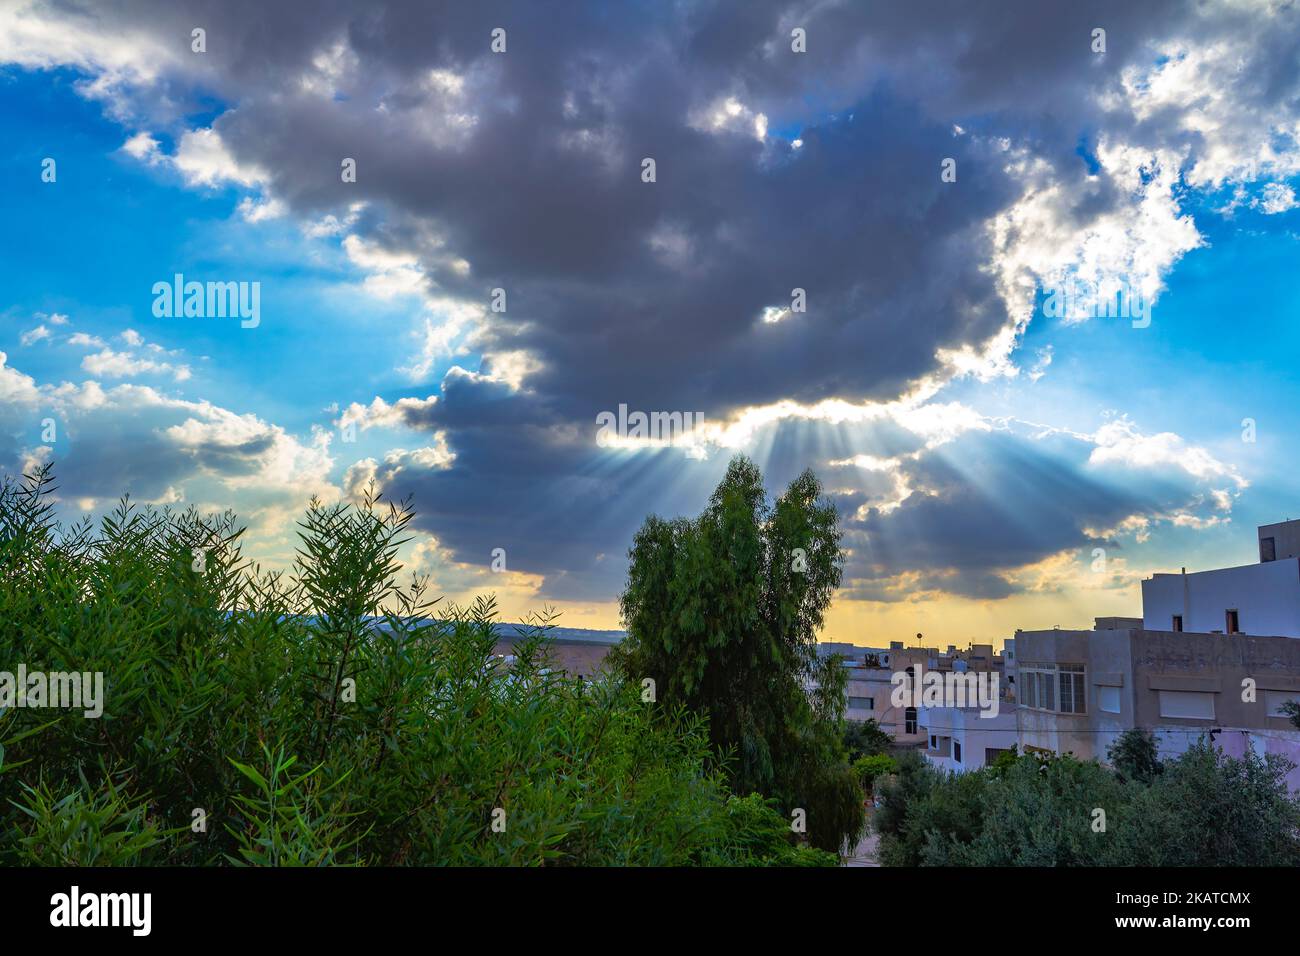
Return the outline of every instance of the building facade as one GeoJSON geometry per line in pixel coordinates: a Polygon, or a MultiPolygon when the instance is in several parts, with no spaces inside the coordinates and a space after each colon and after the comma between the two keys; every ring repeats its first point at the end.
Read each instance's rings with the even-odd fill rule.
{"type": "Polygon", "coordinates": [[[1257,531],[1260,561],[1255,564],[1190,573],[1162,573],[1142,582],[1143,625],[1146,629],[1214,633],[1300,637],[1300,519],[1260,526],[1257,531]]]}
{"type": "MultiPolygon", "coordinates": [[[[1126,729],[1140,728],[1154,732],[1161,757],[1177,756],[1202,737],[1213,739],[1228,755],[1241,756],[1249,748],[1260,754],[1277,753],[1300,765],[1300,732],[1280,709],[1289,700],[1300,700],[1300,642],[1288,637],[1124,629],[1023,631],[1017,633],[1020,681],[1017,715],[1018,740],[1023,751],[1051,752],[1107,762],[1107,750],[1126,729]]],[[[1287,777],[1292,789],[1300,788],[1300,767],[1287,777]]]]}
{"type": "Polygon", "coordinates": [[[1016,751],[1018,741],[1018,728],[1016,708],[1013,702],[1005,701],[995,715],[983,713],[980,709],[971,707],[921,708],[920,723],[926,738],[924,754],[929,761],[942,769],[958,772],[977,770],[996,760],[1001,753],[1016,751]]]}
{"type": "Polygon", "coordinates": [[[857,721],[874,719],[885,732],[891,735],[897,745],[922,748],[927,746],[929,735],[922,722],[922,707],[906,703],[901,706],[895,703],[895,675],[903,675],[910,690],[914,676],[928,672],[949,673],[954,671],[998,674],[1000,684],[1004,689],[1010,686],[1004,676],[1006,662],[1003,653],[995,652],[991,644],[971,644],[964,650],[950,644],[946,650],[917,646],[908,648],[902,641],[894,641],[886,648],[872,648],[840,643],[824,643],[818,646],[821,656],[837,654],[847,672],[846,703],[846,719],[857,721]]]}

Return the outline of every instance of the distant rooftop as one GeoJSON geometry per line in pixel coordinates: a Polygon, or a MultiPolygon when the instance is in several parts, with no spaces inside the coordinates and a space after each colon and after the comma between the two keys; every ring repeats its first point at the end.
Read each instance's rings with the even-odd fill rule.
{"type": "MultiPolygon", "coordinates": [[[[558,627],[551,627],[547,632],[549,639],[555,643],[568,644],[588,644],[611,645],[618,644],[626,636],[626,632],[621,630],[604,630],[558,627]]],[[[524,624],[500,623],[495,626],[497,633],[501,639],[511,642],[518,639],[520,631],[528,631],[524,624]]]]}

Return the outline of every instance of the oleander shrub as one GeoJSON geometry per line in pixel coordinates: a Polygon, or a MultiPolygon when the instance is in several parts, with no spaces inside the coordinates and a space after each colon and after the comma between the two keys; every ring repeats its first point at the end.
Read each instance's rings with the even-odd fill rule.
{"type": "Polygon", "coordinates": [[[101,521],[64,526],[55,519],[53,475],[47,469],[0,487],[0,671],[103,673],[102,716],[88,718],[81,710],[12,706],[0,712],[0,865],[826,865],[836,857],[795,844],[787,821],[767,799],[730,793],[725,762],[711,747],[707,720],[683,708],[643,701],[640,687],[605,673],[585,682],[548,668],[550,613],[544,612],[523,625],[512,664],[495,655],[499,624],[491,597],[460,608],[432,598],[422,577],[402,582],[397,556],[414,512],[370,493],[359,505],[310,503],[300,523],[296,561],[290,570],[267,573],[241,553],[244,531],[233,514],[209,515],[122,503],[101,521]]]}

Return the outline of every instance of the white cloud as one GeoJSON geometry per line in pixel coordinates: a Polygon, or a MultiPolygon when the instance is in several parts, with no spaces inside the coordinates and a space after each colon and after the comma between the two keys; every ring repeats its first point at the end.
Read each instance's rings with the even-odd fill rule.
{"type": "Polygon", "coordinates": [[[343,486],[345,495],[354,501],[362,498],[367,490],[372,487],[377,492],[382,492],[386,485],[404,471],[426,471],[445,470],[451,467],[457,455],[448,447],[446,432],[439,430],[433,434],[434,445],[409,450],[397,448],[386,453],[382,465],[373,458],[362,459],[349,466],[344,475],[343,486]]]}
{"type": "Polygon", "coordinates": [[[107,348],[106,342],[101,338],[81,332],[75,332],[69,338],[67,342],[73,346],[95,348],[107,348]]]}
{"type": "Polygon", "coordinates": [[[50,338],[52,333],[46,326],[42,324],[21,334],[20,339],[21,346],[29,346],[41,340],[50,338]]]}
{"type": "Polygon", "coordinates": [[[1099,466],[1116,464],[1135,469],[1178,469],[1197,479],[1229,482],[1238,489],[1248,487],[1248,481],[1239,474],[1234,466],[1221,462],[1204,448],[1190,445],[1179,435],[1168,431],[1144,436],[1127,417],[1121,416],[1106,423],[1091,437],[1096,445],[1088,460],[1090,466],[1099,466]]]}
{"type": "Polygon", "coordinates": [[[127,154],[149,166],[156,166],[164,163],[168,158],[160,151],[160,142],[146,132],[141,131],[129,138],[122,147],[127,154]]]}
{"type": "Polygon", "coordinates": [[[323,238],[342,234],[350,230],[356,223],[361,213],[366,207],[366,202],[357,202],[350,205],[348,213],[341,220],[333,214],[328,214],[319,220],[304,223],[301,228],[304,235],[310,238],[323,238]]]}
{"type": "Polygon", "coordinates": [[[34,379],[7,365],[7,354],[0,350],[0,403],[13,405],[35,406],[41,396],[34,379]]]}
{"type": "Polygon", "coordinates": [[[346,35],[341,35],[313,55],[310,69],[304,72],[299,79],[299,84],[304,92],[327,99],[334,97],[343,87],[354,79],[359,65],[359,59],[351,48],[346,35]]]}
{"type": "Polygon", "coordinates": [[[279,218],[285,215],[288,210],[284,203],[277,199],[271,198],[256,201],[250,197],[246,197],[239,202],[238,211],[245,222],[254,223],[279,218]]]}
{"type": "Polygon", "coordinates": [[[728,132],[751,136],[761,142],[767,138],[768,122],[767,116],[748,107],[733,95],[713,100],[704,106],[690,111],[687,118],[688,125],[700,131],[716,133],[728,132]]]}
{"type": "Polygon", "coordinates": [[[168,43],[143,29],[118,26],[111,18],[101,19],[96,11],[65,6],[7,1],[0,4],[0,63],[14,63],[27,68],[47,70],[69,65],[92,75],[92,79],[78,82],[77,89],[83,96],[103,102],[114,116],[127,117],[133,112],[133,94],[154,84],[163,73],[181,65],[182,52],[188,53],[188,44],[168,43]]]}
{"type": "Polygon", "coordinates": [[[191,371],[188,365],[174,365],[170,363],[139,358],[127,352],[115,351],[109,348],[105,348],[100,351],[84,357],[80,366],[90,374],[114,378],[131,377],[144,374],[170,374],[176,382],[187,381],[191,376],[191,371]]]}
{"type": "Polygon", "coordinates": [[[343,239],[343,248],[351,262],[369,273],[363,283],[366,291],[380,298],[389,299],[399,295],[419,295],[425,290],[425,274],[416,255],[408,252],[389,250],[374,242],[369,242],[354,234],[350,234],[343,239]]]}
{"type": "Polygon", "coordinates": [[[185,178],[187,185],[215,187],[229,183],[250,187],[261,185],[269,181],[270,175],[258,166],[239,163],[229,151],[219,133],[211,128],[200,128],[183,134],[172,162],[185,178]]]}
{"type": "Polygon", "coordinates": [[[1251,204],[1267,215],[1283,213],[1300,206],[1294,190],[1291,186],[1277,183],[1268,183],[1263,188],[1260,196],[1251,204]]]}
{"type": "Polygon", "coordinates": [[[387,427],[392,428],[404,426],[407,415],[418,416],[439,402],[437,396],[430,396],[424,399],[412,398],[404,398],[390,404],[377,396],[368,407],[357,403],[351,403],[335,423],[340,429],[354,424],[364,430],[374,427],[387,427]]]}

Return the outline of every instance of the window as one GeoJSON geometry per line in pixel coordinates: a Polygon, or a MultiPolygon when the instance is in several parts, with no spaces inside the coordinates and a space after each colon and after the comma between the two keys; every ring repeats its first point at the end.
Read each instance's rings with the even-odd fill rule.
{"type": "Polygon", "coordinates": [[[1103,712],[1117,714],[1121,713],[1121,705],[1120,688],[1112,686],[1100,686],[1098,690],[1098,707],[1103,712]]]}
{"type": "Polygon", "coordinates": [[[1206,692],[1192,692],[1159,690],[1159,699],[1160,717],[1213,720],[1215,716],[1213,694],[1206,692]]]}
{"type": "Polygon", "coordinates": [[[1059,710],[1063,713],[1086,714],[1086,692],[1084,666],[1077,664],[1061,664],[1059,668],[1060,705],[1059,710]]]}
{"type": "Polygon", "coordinates": [[[929,738],[929,746],[931,750],[938,750],[938,740],[936,735],[931,734],[929,738]]]}
{"type": "Polygon", "coordinates": [[[1019,687],[1022,705],[1028,708],[1071,714],[1082,714],[1087,712],[1086,697],[1085,666],[1081,664],[1061,664],[1023,663],[1020,668],[1020,680],[1019,687]]]}
{"type": "Polygon", "coordinates": [[[1225,611],[1225,633],[1230,634],[1240,633],[1239,626],[1238,612],[1237,609],[1229,609],[1225,611]]]}
{"type": "Polygon", "coordinates": [[[1022,671],[1020,678],[1024,705],[1031,708],[1038,708],[1038,673],[1022,671]]]}
{"type": "Polygon", "coordinates": [[[962,747],[960,742],[953,740],[953,758],[955,762],[960,764],[962,761],[962,747]]]}
{"type": "Polygon", "coordinates": [[[914,735],[918,733],[917,708],[910,707],[905,709],[905,735],[914,735]]]}
{"type": "Polygon", "coordinates": [[[1287,717],[1290,716],[1282,711],[1282,706],[1289,701],[1300,701],[1300,692],[1280,691],[1265,691],[1265,700],[1267,707],[1267,714],[1271,717],[1287,717]]]}
{"type": "Polygon", "coordinates": [[[1172,631],[1177,632],[1183,632],[1183,615],[1172,615],[1172,631]]]}
{"type": "Polygon", "coordinates": [[[1267,537],[1259,539],[1260,562],[1270,562],[1276,560],[1276,549],[1274,537],[1267,537]]]}
{"type": "Polygon", "coordinates": [[[870,697],[860,697],[850,696],[848,699],[848,708],[853,709],[874,710],[874,698],[870,697]]]}

